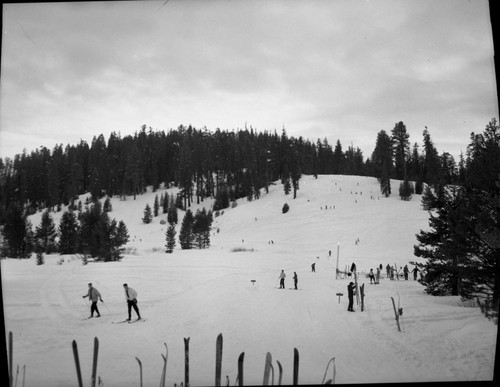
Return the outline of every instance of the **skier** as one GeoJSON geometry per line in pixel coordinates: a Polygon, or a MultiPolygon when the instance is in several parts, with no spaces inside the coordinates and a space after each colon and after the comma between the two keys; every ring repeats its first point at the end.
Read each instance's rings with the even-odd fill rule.
{"type": "Polygon", "coordinates": [[[373,284],[371,283],[376,282],[375,280],[375,276],[373,270],[374,269],[370,269],[369,276],[370,280],[370,284],[373,284]]]}
{"type": "Polygon", "coordinates": [[[386,278],[390,278],[391,272],[391,267],[388,263],[386,267],[386,278]]]}
{"type": "Polygon", "coordinates": [[[376,282],[374,283],[379,284],[380,276],[380,269],[381,268],[377,267],[376,278],[376,282]]]}
{"type": "Polygon", "coordinates": [[[396,268],[392,267],[390,269],[390,279],[393,280],[394,280],[395,269],[396,268]]]}
{"type": "Polygon", "coordinates": [[[416,265],[415,267],[412,271],[414,280],[417,280],[417,273],[420,271],[416,265]]]}
{"type": "Polygon", "coordinates": [[[405,280],[408,280],[408,276],[409,270],[407,265],[405,265],[403,271],[404,272],[404,276],[405,280]]]}
{"type": "Polygon", "coordinates": [[[351,266],[351,267],[350,271],[352,272],[356,272],[356,264],[353,262],[351,266]]]}
{"type": "Polygon", "coordinates": [[[285,283],[286,273],[285,275],[284,270],[282,270],[279,276],[280,282],[280,289],[285,289],[285,283]]]}
{"type": "Polygon", "coordinates": [[[138,317],[138,320],[141,320],[141,318],[139,310],[137,304],[137,293],[134,289],[130,288],[126,283],[123,285],[127,302],[128,310],[128,319],[125,321],[130,321],[131,319],[131,311],[132,307],[133,307],[138,317]]]}
{"type": "Polygon", "coordinates": [[[97,317],[101,317],[100,313],[98,309],[97,304],[97,303],[99,299],[102,303],[103,301],[101,295],[97,289],[92,286],[92,283],[88,283],[88,292],[87,294],[82,296],[82,298],[88,297],[89,299],[92,303],[90,309],[91,314],[89,318],[93,318],[94,316],[94,310],[97,314],[96,318],[97,317]]]}
{"type": "Polygon", "coordinates": [[[293,277],[295,289],[295,290],[299,289],[297,287],[298,280],[298,276],[297,276],[296,272],[294,272],[294,276],[293,277]]]}
{"type": "Polygon", "coordinates": [[[312,272],[315,272],[315,264],[314,262],[311,266],[312,270],[312,272]]]}
{"type": "Polygon", "coordinates": [[[347,285],[348,294],[348,298],[349,302],[347,311],[354,312],[353,307],[354,288],[355,286],[353,282],[350,282],[348,286],[347,285]]]}

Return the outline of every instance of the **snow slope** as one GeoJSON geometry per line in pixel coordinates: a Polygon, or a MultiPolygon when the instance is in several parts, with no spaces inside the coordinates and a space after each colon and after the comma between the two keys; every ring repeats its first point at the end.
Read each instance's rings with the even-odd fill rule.
{"type": "MultiPolygon", "coordinates": [[[[1,260],[6,330],[14,335],[14,365],[26,366],[26,386],[76,386],[76,374],[71,345],[73,338],[78,344],[85,385],[89,385],[94,336],[100,341],[98,373],[106,386],[139,386],[139,368],[135,356],[142,360],[144,386],[157,386],[160,380],[165,341],[169,347],[167,386],[184,381],[184,338],[190,337],[190,381],[193,386],[215,384],[215,341],[220,332],[224,338],[222,374],[234,386],[239,353],[245,352],[245,385],[262,385],[266,351],[284,366],[283,384],[292,384],[293,348],[300,352],[299,384],[321,384],[328,360],[335,357],[337,383],[369,383],[491,380],[493,376],[497,327],[482,316],[478,308],[467,307],[456,297],[428,297],[418,282],[382,278],[379,285],[371,285],[363,273],[359,284],[365,283],[365,311],[355,304],[356,313],[347,312],[347,279],[334,279],[338,253],[340,268],[356,263],[359,271],[366,272],[380,264],[402,266],[417,258],[413,256],[414,235],[428,226],[428,214],[422,210],[418,194],[409,202],[400,201],[396,194],[388,198],[380,196],[376,178],[336,176],[302,177],[297,199],[284,195],[281,184],[274,185],[256,201],[239,200],[237,205],[215,218],[210,249],[183,251],[177,247],[173,254],[164,254],[166,225],[160,225],[163,214],[147,226],[141,220],[145,203],[153,204],[155,194],[150,193],[125,201],[113,198],[111,216],[126,223],[130,234],[129,253],[120,263],[91,263],[85,266],[74,256],[64,256],[64,263],[58,264],[60,256],[47,256],[45,265],[37,266],[34,260],[1,260]],[[141,313],[146,321],[133,324],[111,324],[127,317],[122,284],[126,282],[137,291],[141,313]],[[104,303],[99,303],[102,318],[87,320],[90,305],[82,297],[89,281],[102,293],[104,303]],[[402,333],[397,330],[390,296],[403,308],[402,333]],[[278,275],[283,268],[287,275],[285,291],[278,289],[278,275]],[[294,271],[299,276],[299,290],[290,290],[294,271]],[[287,201],[291,211],[282,215],[282,206],[287,201]],[[312,262],[316,262],[316,273],[311,272],[312,262]],[[338,291],[343,293],[339,304],[338,291]]],[[[33,226],[39,225],[41,213],[32,216],[33,226]]],[[[210,207],[211,200],[191,208],[210,207]]],[[[277,383],[277,365],[274,361],[275,379],[277,383]]],[[[53,217],[58,225],[60,213],[53,217]]],[[[394,191],[400,184],[393,180],[394,191]]]]}

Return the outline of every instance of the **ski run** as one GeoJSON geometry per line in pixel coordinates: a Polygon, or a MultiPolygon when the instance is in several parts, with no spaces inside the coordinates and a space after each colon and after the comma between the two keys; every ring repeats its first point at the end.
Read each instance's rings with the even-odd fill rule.
{"type": "MultiPolygon", "coordinates": [[[[497,328],[471,303],[464,303],[457,297],[434,297],[426,295],[418,281],[386,278],[385,266],[389,264],[398,270],[416,259],[413,255],[416,233],[428,227],[428,213],[422,210],[419,194],[404,202],[395,194],[388,198],[381,196],[376,178],[331,175],[318,177],[302,176],[297,199],[285,195],[279,181],[257,201],[237,200],[237,206],[214,218],[210,248],[205,250],[181,250],[178,243],[172,254],[164,253],[166,225],[160,223],[164,216],[160,215],[147,225],[141,222],[143,210],[163,189],[123,201],[113,197],[111,217],[126,222],[130,236],[126,254],[121,262],[83,264],[77,256],[45,256],[45,265],[37,266],[34,257],[28,260],[2,259],[1,266],[6,333],[13,332],[13,366],[25,370],[25,386],[76,386],[80,377],[83,385],[134,386],[180,385],[187,378],[190,386],[236,384],[242,381],[244,385],[278,384],[359,383],[486,381],[493,378],[497,328]],[[337,259],[341,272],[356,263],[358,288],[363,286],[364,297],[354,296],[354,313],[348,311],[347,286],[355,277],[336,278],[337,259]],[[143,323],[127,323],[127,305],[122,286],[125,282],[135,289],[143,323]],[[88,319],[91,303],[82,297],[90,282],[99,290],[104,302],[97,302],[101,317],[88,319]],[[379,284],[371,284],[367,274],[382,264],[383,268],[379,284]],[[284,289],[279,289],[279,276],[282,270],[286,273],[284,289]],[[284,202],[290,205],[289,213],[281,213],[284,202]],[[294,272],[297,276],[298,291],[294,289],[294,272]],[[79,368],[75,367],[75,354],[78,354],[79,368]]],[[[30,217],[34,227],[40,223],[41,212],[30,217]]],[[[206,201],[191,208],[210,208],[212,201],[206,201]]],[[[57,225],[63,212],[52,214],[57,225]]]]}

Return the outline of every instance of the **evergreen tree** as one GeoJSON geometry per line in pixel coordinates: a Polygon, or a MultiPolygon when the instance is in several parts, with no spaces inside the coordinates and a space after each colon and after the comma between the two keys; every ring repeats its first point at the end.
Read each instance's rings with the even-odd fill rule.
{"type": "Polygon", "coordinates": [[[191,210],[187,209],[182,222],[180,231],[179,236],[179,241],[182,249],[192,249],[193,245],[194,238],[193,231],[194,218],[191,210]]]}
{"type": "Polygon", "coordinates": [[[57,234],[55,225],[53,219],[48,210],[43,212],[40,225],[36,229],[35,237],[40,248],[44,253],[50,254],[57,251],[57,246],[55,241],[57,234]]]}
{"type": "Polygon", "coordinates": [[[153,219],[151,208],[148,203],[146,206],[143,213],[143,217],[142,219],[143,223],[148,224],[152,222],[152,217],[153,219]]]}
{"type": "Polygon", "coordinates": [[[59,236],[59,254],[73,254],[77,252],[78,246],[78,240],[79,228],[78,224],[77,219],[73,211],[67,211],[63,213],[60,221],[58,230],[59,236]]]}
{"type": "Polygon", "coordinates": [[[162,212],[163,214],[167,214],[168,213],[169,205],[169,197],[167,192],[165,191],[162,195],[161,204],[162,202],[162,212]]]}
{"type": "Polygon", "coordinates": [[[402,121],[398,122],[400,123],[396,123],[391,133],[393,138],[391,138],[393,146],[395,158],[395,178],[399,180],[403,180],[407,179],[406,163],[410,145],[409,140],[409,135],[406,130],[406,127],[402,121]]]}
{"type": "Polygon", "coordinates": [[[176,234],[175,226],[174,224],[170,224],[167,229],[166,234],[166,253],[172,253],[174,248],[175,248],[176,242],[176,238],[175,240],[176,234]]]}
{"type": "Polygon", "coordinates": [[[413,184],[409,182],[407,178],[405,178],[400,184],[399,190],[399,194],[402,200],[408,201],[411,200],[412,194],[414,193],[414,189],[413,184]]]}
{"type": "Polygon", "coordinates": [[[105,199],[103,206],[103,212],[107,213],[112,211],[112,207],[111,202],[109,196],[105,199]]]}
{"type": "Polygon", "coordinates": [[[7,256],[14,258],[29,258],[33,250],[34,242],[34,237],[30,222],[25,214],[16,203],[12,203],[10,207],[7,210],[2,231],[4,240],[6,245],[5,252],[7,256]]]}
{"type": "Polygon", "coordinates": [[[476,222],[471,211],[472,206],[463,187],[450,186],[445,190],[443,203],[436,210],[435,215],[431,213],[429,223],[431,231],[422,231],[416,236],[420,245],[415,245],[414,250],[415,255],[427,259],[426,263],[418,265],[425,271],[425,277],[422,282],[426,287],[427,292],[434,295],[459,295],[465,298],[470,298],[473,293],[476,273],[478,268],[475,253],[480,244],[474,230],[476,222]]]}
{"type": "Polygon", "coordinates": [[[289,164],[285,163],[283,169],[282,178],[282,182],[285,195],[287,195],[290,193],[291,189],[290,174],[289,170],[288,165],[289,164]]]}
{"type": "Polygon", "coordinates": [[[372,156],[372,160],[376,176],[379,181],[381,189],[381,193],[387,197],[390,196],[391,192],[390,180],[393,166],[392,153],[392,144],[391,139],[385,131],[381,130],[377,136],[376,146],[372,156]]]}
{"type": "Polygon", "coordinates": [[[229,195],[227,187],[224,183],[217,189],[216,199],[215,197],[214,208],[213,206],[214,211],[218,211],[229,207],[229,195]]]}
{"type": "Polygon", "coordinates": [[[129,241],[129,236],[128,229],[124,222],[121,220],[118,224],[114,238],[114,244],[115,248],[120,249],[121,249],[123,245],[127,244],[129,241]]]}
{"type": "Polygon", "coordinates": [[[45,263],[44,259],[44,255],[42,249],[37,249],[36,256],[36,264],[39,265],[43,265],[45,263]]]}
{"type": "Polygon", "coordinates": [[[159,199],[157,193],[155,196],[153,211],[154,217],[157,217],[159,213],[159,199]]]}
{"type": "Polygon", "coordinates": [[[167,220],[169,224],[177,224],[178,220],[178,213],[177,208],[174,201],[174,197],[172,193],[170,196],[170,203],[168,209],[168,211],[167,220]]]}

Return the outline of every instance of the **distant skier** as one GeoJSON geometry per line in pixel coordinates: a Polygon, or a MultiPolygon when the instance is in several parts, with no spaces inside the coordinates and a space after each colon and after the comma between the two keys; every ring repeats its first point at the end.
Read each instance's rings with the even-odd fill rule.
{"type": "Polygon", "coordinates": [[[403,271],[405,280],[409,280],[408,279],[409,270],[407,265],[405,265],[403,271]]]}
{"type": "Polygon", "coordinates": [[[416,265],[415,267],[412,271],[414,280],[417,280],[417,273],[420,271],[416,265]]]}
{"type": "Polygon", "coordinates": [[[137,304],[137,293],[134,289],[130,287],[125,283],[123,285],[127,302],[128,310],[128,317],[127,321],[131,321],[131,311],[132,307],[133,307],[138,317],[138,320],[141,320],[141,318],[139,310],[137,304]]]}
{"type": "Polygon", "coordinates": [[[386,278],[390,278],[391,270],[391,266],[388,264],[387,263],[386,270],[386,278]]]}
{"type": "Polygon", "coordinates": [[[390,279],[393,280],[394,280],[395,270],[394,266],[393,268],[392,266],[390,269],[390,279]]]}
{"type": "Polygon", "coordinates": [[[294,276],[293,277],[295,289],[295,290],[299,289],[297,287],[298,281],[298,277],[296,273],[297,272],[294,272],[294,276]]]}
{"type": "Polygon", "coordinates": [[[93,318],[94,316],[94,312],[98,313],[96,317],[101,317],[100,313],[98,309],[97,304],[98,300],[103,301],[100,293],[97,289],[92,286],[92,283],[88,283],[88,291],[86,295],[82,296],[82,298],[88,297],[89,299],[92,303],[90,308],[90,312],[91,314],[89,318],[93,318]]]}
{"type": "Polygon", "coordinates": [[[353,304],[354,290],[355,286],[353,282],[350,282],[348,286],[347,285],[348,294],[348,298],[349,302],[347,311],[354,312],[353,308],[353,304]]]}
{"type": "Polygon", "coordinates": [[[285,275],[284,270],[282,270],[279,276],[280,282],[280,289],[285,289],[285,283],[286,273],[285,275]]]}
{"type": "Polygon", "coordinates": [[[317,263],[313,263],[311,266],[312,272],[315,272],[315,264],[317,263]]]}
{"type": "Polygon", "coordinates": [[[356,264],[353,262],[351,266],[351,267],[350,271],[352,272],[356,272],[356,264]]]}
{"type": "Polygon", "coordinates": [[[380,268],[377,267],[376,276],[376,284],[379,284],[380,276],[380,268]]]}
{"type": "Polygon", "coordinates": [[[371,283],[376,282],[375,277],[373,270],[374,269],[370,269],[369,276],[370,280],[370,284],[373,284],[371,283]]]}

